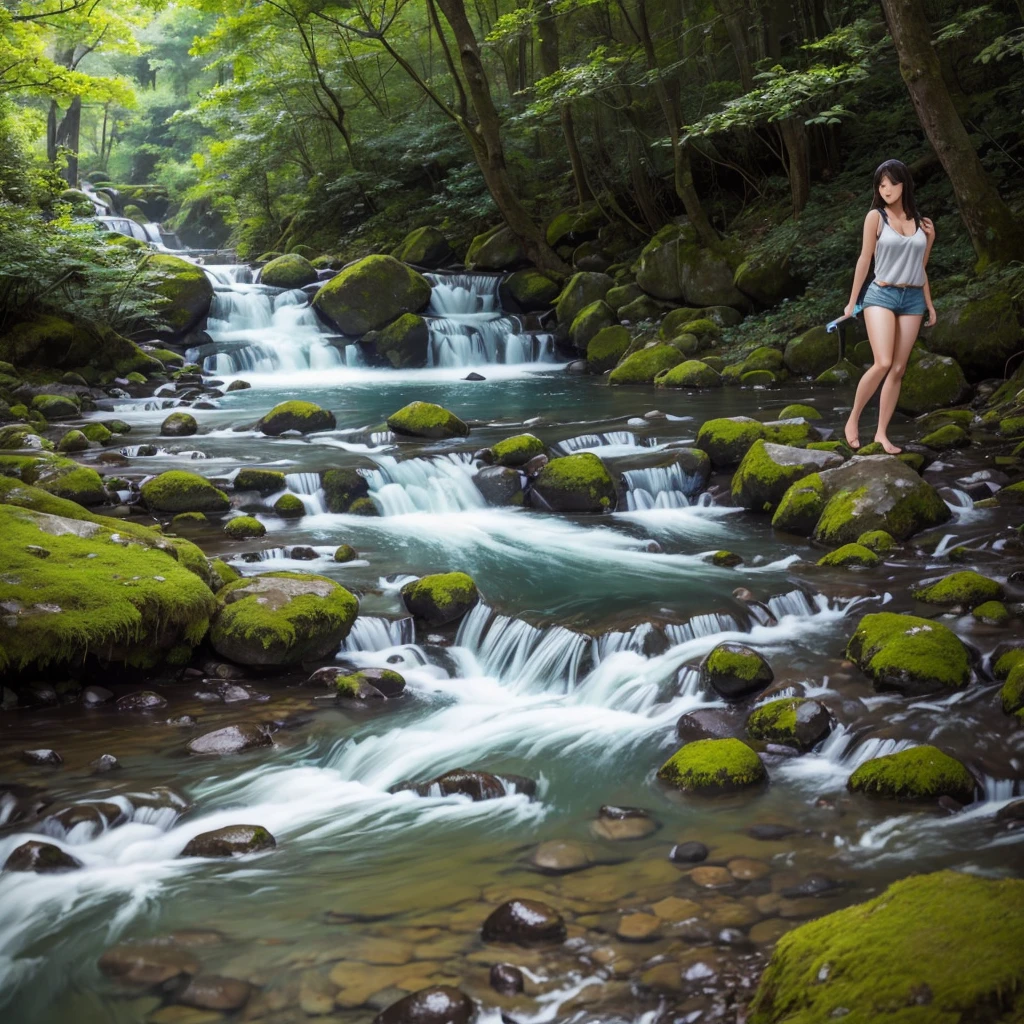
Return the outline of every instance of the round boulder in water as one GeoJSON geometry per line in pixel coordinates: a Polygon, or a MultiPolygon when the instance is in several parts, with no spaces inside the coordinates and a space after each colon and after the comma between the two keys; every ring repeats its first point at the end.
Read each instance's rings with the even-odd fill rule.
{"type": "Polygon", "coordinates": [[[239,470],[233,482],[234,491],[255,491],[265,497],[285,489],[286,485],[285,477],[282,472],[274,470],[251,468],[244,468],[239,470]]]}
{"type": "Polygon", "coordinates": [[[363,337],[362,342],[367,345],[373,344],[379,357],[397,369],[418,368],[427,365],[429,345],[429,331],[426,320],[422,316],[412,313],[405,313],[379,331],[371,331],[363,337]]]}
{"type": "Polygon", "coordinates": [[[358,554],[353,547],[347,544],[340,544],[333,553],[333,561],[337,563],[344,563],[352,561],[358,558],[358,554]]]}
{"type": "Polygon", "coordinates": [[[367,479],[355,469],[330,469],[323,473],[321,479],[326,507],[329,512],[341,514],[352,511],[354,504],[362,499],[368,499],[369,487],[367,479]]]}
{"type": "Polygon", "coordinates": [[[344,669],[336,666],[328,666],[315,671],[307,681],[307,685],[318,685],[326,686],[341,697],[358,700],[385,699],[399,696],[405,691],[406,681],[401,674],[392,670],[383,668],[366,668],[348,672],[344,669]]]}
{"type": "Polygon", "coordinates": [[[252,986],[243,980],[215,975],[200,975],[191,979],[186,987],[176,995],[175,1000],[178,1004],[203,1010],[220,1011],[234,1011],[242,1008],[250,997],[252,986]]]}
{"type": "Polygon", "coordinates": [[[272,287],[287,289],[299,289],[318,280],[317,271],[307,259],[295,252],[277,257],[265,265],[260,273],[260,283],[272,287]]]}
{"type": "Polygon", "coordinates": [[[726,794],[761,785],[767,781],[767,772],[757,753],[740,739],[703,739],[684,745],[658,770],[658,778],[684,792],[705,795],[726,794]]]}
{"type": "Polygon", "coordinates": [[[234,540],[241,540],[261,537],[266,534],[266,526],[253,516],[240,516],[230,520],[225,524],[224,531],[228,538],[234,540]]]}
{"type": "Polygon", "coordinates": [[[474,1003],[464,992],[451,986],[441,985],[422,989],[404,997],[386,1008],[374,1018],[373,1024],[469,1024],[476,1012],[474,1003]]]}
{"type": "Polygon", "coordinates": [[[305,505],[299,497],[291,493],[287,493],[278,498],[273,507],[278,516],[287,519],[295,519],[302,518],[305,514],[305,505]]]}
{"type": "Polygon", "coordinates": [[[574,840],[549,840],[538,845],[530,855],[529,862],[532,867],[546,874],[560,875],[585,869],[593,864],[593,859],[584,845],[574,840]]]}
{"type": "Polygon", "coordinates": [[[141,486],[141,497],[150,510],[165,513],[193,512],[216,513],[226,512],[231,507],[227,495],[204,478],[194,473],[178,470],[172,470],[160,474],[141,486]]]}
{"type": "Polygon", "coordinates": [[[86,450],[90,447],[88,438],[81,430],[73,429],[65,433],[57,446],[58,451],[68,454],[72,454],[86,450]]]}
{"type": "Polygon", "coordinates": [[[32,765],[47,766],[51,766],[55,767],[63,764],[63,758],[55,751],[51,749],[44,748],[22,751],[22,760],[32,765]]]}
{"type": "Polygon", "coordinates": [[[549,460],[537,475],[530,492],[531,503],[536,507],[550,511],[576,513],[601,513],[614,511],[617,504],[616,484],[601,459],[593,453],[578,453],[549,460]]]}
{"type": "Polygon", "coordinates": [[[77,859],[53,844],[37,841],[29,841],[15,848],[4,863],[3,871],[11,871],[45,873],[56,873],[74,870],[83,866],[77,859]]]}
{"type": "Polygon", "coordinates": [[[986,602],[1002,600],[1004,593],[1003,588],[997,581],[973,571],[968,570],[950,574],[937,582],[914,591],[913,595],[917,600],[927,603],[948,606],[958,606],[966,608],[973,608],[986,602]]]}
{"type": "Polygon", "coordinates": [[[931,745],[921,745],[869,760],[856,769],[848,779],[847,787],[850,791],[884,799],[914,802],[933,802],[942,797],[949,797],[964,805],[973,801],[976,784],[971,774],[961,762],[931,745]]]}
{"type": "Polygon", "coordinates": [[[705,657],[700,666],[701,684],[706,688],[711,688],[726,700],[738,700],[763,690],[773,681],[774,675],[766,660],[757,652],[747,646],[732,642],[727,642],[717,646],[705,657]]]}
{"type": "Polygon", "coordinates": [[[297,431],[303,434],[334,429],[336,425],[334,414],[311,402],[292,400],[278,404],[256,423],[256,429],[268,436],[277,436],[289,431],[297,431]]]}
{"type": "Polygon", "coordinates": [[[498,466],[513,467],[519,467],[524,465],[537,455],[545,452],[545,447],[542,441],[532,434],[524,433],[506,439],[492,446],[492,450],[495,462],[498,466]]]}
{"type": "Polygon", "coordinates": [[[160,435],[166,437],[182,437],[194,435],[198,430],[198,423],[191,414],[179,411],[172,413],[165,418],[160,429],[160,435]]]}
{"type": "Polygon", "coordinates": [[[358,601],[350,592],[326,577],[283,571],[241,579],[222,588],[217,594],[219,608],[209,635],[210,642],[218,654],[242,665],[282,665],[323,658],[333,654],[350,631],[358,610],[358,601]]]}
{"type": "Polygon", "coordinates": [[[767,703],[751,712],[747,722],[748,735],[753,739],[783,744],[804,751],[810,750],[831,732],[831,717],[824,705],[814,700],[799,698],[782,698],[767,703]]]}
{"type": "Polygon", "coordinates": [[[560,914],[545,903],[526,899],[513,899],[496,908],[484,922],[481,933],[484,942],[511,942],[523,944],[562,942],[566,936],[566,926],[560,914]]]}
{"type": "Polygon", "coordinates": [[[260,726],[248,723],[242,723],[225,727],[199,736],[189,742],[186,749],[190,755],[224,755],[244,752],[253,749],[271,746],[273,741],[267,730],[260,726]]]}
{"type": "Polygon", "coordinates": [[[387,425],[395,434],[431,439],[445,439],[455,437],[463,437],[469,435],[469,427],[457,416],[441,406],[429,402],[413,401],[387,418],[387,425]]]}
{"type": "Polygon", "coordinates": [[[525,497],[522,477],[519,470],[506,466],[488,466],[474,475],[473,481],[489,505],[497,506],[523,506],[525,497]]]}
{"type": "Polygon", "coordinates": [[[479,602],[479,594],[475,582],[468,574],[460,572],[428,575],[404,585],[401,589],[401,594],[407,609],[411,614],[433,626],[440,626],[460,619],[479,602]]]}
{"type": "Polygon", "coordinates": [[[227,857],[258,852],[276,847],[276,840],[263,826],[245,825],[232,825],[197,835],[187,843],[180,856],[189,857],[227,857]]]}
{"type": "Polygon", "coordinates": [[[677,722],[676,728],[678,740],[684,744],[700,739],[725,738],[738,738],[742,729],[742,723],[731,710],[720,708],[699,708],[681,716],[677,722]]]}

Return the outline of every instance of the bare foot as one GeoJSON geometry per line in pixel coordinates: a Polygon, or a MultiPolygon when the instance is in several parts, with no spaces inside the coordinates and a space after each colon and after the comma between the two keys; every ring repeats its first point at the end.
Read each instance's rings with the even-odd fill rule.
{"type": "Polygon", "coordinates": [[[860,445],[858,431],[854,429],[851,437],[851,426],[848,422],[844,429],[845,438],[848,445],[851,449],[855,450],[859,449],[860,445]]]}
{"type": "Polygon", "coordinates": [[[880,437],[876,436],[875,441],[881,444],[886,453],[893,455],[903,452],[901,448],[892,444],[886,437],[880,437]]]}

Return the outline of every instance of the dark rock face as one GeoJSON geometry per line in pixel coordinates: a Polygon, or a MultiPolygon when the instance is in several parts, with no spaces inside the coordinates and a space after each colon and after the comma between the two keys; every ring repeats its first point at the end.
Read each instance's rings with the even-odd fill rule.
{"type": "Polygon", "coordinates": [[[187,746],[188,753],[196,755],[222,755],[238,753],[272,745],[272,739],[264,727],[246,723],[226,727],[202,735],[189,742],[187,746]]]}
{"type": "Polygon", "coordinates": [[[724,709],[709,708],[705,709],[701,708],[681,716],[676,727],[678,739],[683,744],[703,739],[736,738],[742,734],[742,721],[736,718],[724,709]]]}
{"type": "Polygon", "coordinates": [[[523,944],[546,943],[560,943],[566,938],[566,927],[560,914],[546,904],[533,900],[513,899],[496,908],[485,921],[481,933],[484,942],[513,942],[523,944]]]}
{"type": "Polygon", "coordinates": [[[450,771],[424,783],[403,782],[392,788],[392,792],[412,790],[423,796],[448,796],[458,794],[469,796],[473,801],[477,801],[500,798],[515,792],[524,792],[532,796],[536,788],[535,781],[513,776],[505,778],[481,771],[475,771],[459,768],[450,771]]]}
{"type": "Polygon", "coordinates": [[[181,856],[210,857],[227,857],[258,852],[276,847],[276,840],[263,826],[245,825],[235,825],[199,834],[188,842],[182,852],[181,856]]]}
{"type": "Polygon", "coordinates": [[[517,469],[505,466],[491,466],[479,471],[472,479],[489,505],[498,506],[521,506],[524,501],[524,494],[522,477],[517,469]]]}
{"type": "Polygon", "coordinates": [[[28,841],[11,852],[2,870],[41,873],[58,873],[73,870],[82,867],[82,863],[53,844],[36,841],[28,841]]]}
{"type": "Polygon", "coordinates": [[[253,987],[246,981],[214,975],[199,975],[191,979],[185,989],[177,995],[176,1000],[180,1004],[201,1009],[224,1011],[233,1011],[242,1008],[248,1000],[253,987]]]}
{"type": "Polygon", "coordinates": [[[105,975],[126,985],[141,988],[152,988],[189,977],[197,973],[200,967],[198,960],[187,950],[172,943],[156,940],[145,942],[133,943],[127,942],[112,947],[104,952],[98,962],[99,969],[105,975]]]}
{"type": "Polygon", "coordinates": [[[451,986],[433,986],[413,993],[392,1004],[374,1018],[373,1024],[468,1024],[475,1017],[475,1006],[472,1000],[460,990],[451,986]]]}
{"type": "Polygon", "coordinates": [[[490,986],[499,993],[505,995],[516,995],[524,990],[524,976],[518,968],[510,964],[504,963],[493,964],[490,971],[489,980],[490,986]]]}

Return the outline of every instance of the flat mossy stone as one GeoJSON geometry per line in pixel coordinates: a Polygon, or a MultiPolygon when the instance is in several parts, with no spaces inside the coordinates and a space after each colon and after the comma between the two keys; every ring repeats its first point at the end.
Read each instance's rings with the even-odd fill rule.
{"type": "Polygon", "coordinates": [[[819,701],[795,697],[772,700],[754,709],[746,719],[747,734],[751,739],[782,744],[804,752],[810,750],[831,732],[831,718],[826,708],[819,701]]]}
{"type": "Polygon", "coordinates": [[[754,443],[764,437],[764,428],[759,422],[748,417],[715,418],[705,421],[700,428],[695,443],[696,447],[706,451],[713,465],[717,467],[728,467],[738,464],[754,443]]]}
{"type": "Polygon", "coordinates": [[[406,607],[411,614],[433,626],[440,626],[460,619],[478,603],[479,595],[475,582],[468,574],[459,572],[428,575],[408,583],[401,588],[401,594],[406,607]]]}
{"type": "Polygon", "coordinates": [[[753,1000],[748,1024],[819,1024],[842,1017],[853,1024],[875,1024],[888,1020],[909,1024],[966,1024],[971,1021],[1018,1021],[1024,1011],[1024,959],[1019,955],[1024,941],[1024,881],[1012,878],[994,879],[948,870],[906,878],[889,886],[881,895],[801,925],[779,938],[753,1000]]]}
{"type": "Polygon", "coordinates": [[[303,517],[306,511],[305,506],[301,499],[297,496],[287,492],[276,500],[273,507],[278,516],[287,519],[297,519],[303,517]]]}
{"type": "Polygon", "coordinates": [[[388,417],[386,422],[389,429],[397,434],[430,439],[443,439],[468,436],[470,429],[468,425],[453,413],[439,405],[421,401],[414,401],[403,407],[388,417]]]}
{"type": "Polygon", "coordinates": [[[355,469],[332,469],[324,472],[321,477],[325,502],[328,511],[335,514],[341,514],[351,512],[355,503],[359,501],[368,501],[374,510],[372,514],[376,514],[376,510],[368,496],[369,486],[367,479],[355,469]]]}
{"type": "Polygon", "coordinates": [[[818,561],[818,566],[831,566],[844,567],[855,566],[868,568],[877,566],[880,560],[877,554],[868,548],[858,543],[849,543],[829,553],[818,561]]]}
{"type": "Polygon", "coordinates": [[[1015,438],[1024,435],[1024,415],[1012,415],[999,419],[999,433],[1006,437],[1015,438]]]}
{"type": "Polygon", "coordinates": [[[275,258],[264,266],[260,273],[260,282],[266,286],[291,290],[301,288],[318,280],[317,270],[304,256],[294,253],[290,253],[275,258]]]}
{"type": "Polygon", "coordinates": [[[1000,691],[1000,699],[1003,712],[1008,715],[1013,715],[1024,720],[1024,663],[1018,662],[1009,672],[1000,691]]]}
{"type": "Polygon", "coordinates": [[[727,700],[738,700],[762,691],[773,682],[774,674],[768,662],[756,651],[745,645],[730,641],[719,644],[706,655],[699,667],[701,685],[706,690],[712,690],[727,700]]]}
{"type": "Polygon", "coordinates": [[[913,597],[922,602],[946,606],[958,606],[973,608],[988,601],[1000,601],[1004,595],[1004,588],[996,581],[971,570],[965,570],[948,575],[934,584],[913,590],[913,597]]]}
{"type": "Polygon", "coordinates": [[[948,424],[932,431],[921,438],[921,443],[937,451],[968,447],[971,443],[969,435],[960,427],[954,424],[948,424]]]}
{"type": "Polygon", "coordinates": [[[263,523],[253,516],[241,516],[229,520],[224,527],[224,532],[230,540],[241,540],[261,537],[266,534],[266,528],[263,523]]]}
{"type": "Polygon", "coordinates": [[[662,765],[657,774],[660,780],[686,793],[712,796],[731,793],[762,785],[768,780],[767,772],[760,758],[754,750],[741,740],[732,738],[697,740],[684,745],[662,765]]]}
{"type": "Polygon", "coordinates": [[[842,464],[842,457],[829,452],[811,451],[773,443],[758,438],[749,448],[732,478],[731,495],[736,504],[753,511],[773,512],[792,484],[814,473],[842,464]]]}
{"type": "Polygon", "coordinates": [[[334,655],[349,632],[358,614],[358,601],[351,593],[327,577],[290,572],[274,572],[239,580],[222,588],[217,595],[218,611],[209,635],[210,642],[218,654],[240,664],[266,666],[290,665],[334,655]]]}
{"type": "Polygon", "coordinates": [[[198,424],[195,418],[189,413],[178,411],[172,413],[165,418],[160,427],[160,436],[167,437],[179,437],[192,436],[198,432],[198,424]]]}
{"type": "Polygon", "coordinates": [[[631,339],[627,328],[617,324],[602,328],[590,340],[587,346],[587,368],[590,373],[600,374],[612,369],[616,366],[629,347],[631,339]]]}
{"type": "Polygon", "coordinates": [[[334,429],[336,425],[334,414],[314,403],[298,400],[291,400],[280,403],[274,407],[257,422],[256,429],[268,436],[278,436],[288,431],[297,431],[303,434],[334,429]]]}
{"type": "Polygon", "coordinates": [[[401,674],[393,670],[384,668],[358,669],[351,673],[334,675],[327,685],[340,697],[354,699],[363,699],[368,695],[376,698],[390,699],[401,695],[406,687],[406,680],[401,674]]]}
{"type": "Polygon", "coordinates": [[[718,388],[722,386],[722,382],[720,374],[703,362],[698,360],[687,360],[660,374],[655,378],[655,384],[660,387],[705,389],[710,388],[718,388]]]}
{"type": "Polygon", "coordinates": [[[156,332],[163,337],[179,337],[194,327],[208,314],[214,295],[213,285],[204,271],[195,264],[170,254],[156,253],[148,256],[145,266],[146,276],[153,282],[151,286],[154,293],[163,299],[158,312],[168,326],[156,332]]]}
{"type": "Polygon", "coordinates": [[[617,385],[651,384],[662,371],[670,369],[683,361],[683,357],[676,348],[667,344],[659,344],[646,348],[640,349],[625,358],[609,375],[609,384],[617,385]]]}
{"type": "Polygon", "coordinates": [[[617,503],[617,495],[615,483],[603,461],[594,453],[578,453],[549,460],[534,481],[530,493],[530,500],[536,506],[550,511],[576,513],[601,513],[614,511],[617,503]]]}
{"type": "Polygon", "coordinates": [[[171,528],[176,531],[182,529],[187,529],[195,527],[208,525],[209,521],[206,515],[201,512],[184,512],[174,516],[171,521],[171,528]]]}
{"type": "Polygon", "coordinates": [[[893,551],[897,546],[895,539],[887,532],[883,530],[873,530],[862,533],[857,539],[856,543],[880,555],[893,551]]]}
{"type": "Polygon", "coordinates": [[[511,437],[499,442],[491,447],[495,462],[498,466],[517,467],[522,466],[536,456],[545,452],[545,446],[540,439],[529,433],[525,433],[511,437]]]}
{"type": "Polygon", "coordinates": [[[147,354],[163,363],[165,367],[169,367],[175,369],[179,369],[184,366],[184,356],[169,349],[163,348],[147,349],[147,354]]]}
{"type": "Polygon", "coordinates": [[[285,489],[286,485],[284,472],[274,470],[250,468],[244,468],[239,470],[233,481],[233,488],[237,491],[255,491],[265,497],[285,489]]]}
{"type": "Polygon", "coordinates": [[[785,406],[777,418],[783,420],[787,419],[800,418],[807,420],[818,420],[822,418],[820,413],[812,406],[804,404],[795,403],[785,406]]]}
{"type": "Polygon", "coordinates": [[[848,779],[847,787],[850,791],[884,799],[912,802],[936,801],[941,797],[949,797],[963,804],[970,803],[973,799],[976,782],[961,762],[930,745],[920,745],[869,760],[858,767],[848,779]]]}
{"type": "Polygon", "coordinates": [[[224,513],[231,507],[227,495],[201,476],[187,471],[170,470],[143,484],[140,490],[143,501],[150,510],[163,513],[173,513],[193,511],[209,513],[224,513]]]}
{"type": "Polygon", "coordinates": [[[392,250],[391,256],[402,262],[430,268],[436,268],[452,261],[455,255],[446,237],[438,228],[431,226],[422,226],[407,234],[400,244],[392,250]]]}
{"type": "Polygon", "coordinates": [[[883,612],[864,616],[849,642],[846,653],[873,681],[876,689],[882,691],[894,691],[913,696],[930,694],[938,691],[962,689],[969,682],[971,674],[970,658],[967,649],[957,635],[939,622],[903,614],[883,612]]]}
{"type": "Polygon", "coordinates": [[[1005,625],[1009,620],[1010,614],[1004,603],[993,600],[984,602],[973,609],[972,614],[974,618],[988,625],[999,626],[1005,625]]]}

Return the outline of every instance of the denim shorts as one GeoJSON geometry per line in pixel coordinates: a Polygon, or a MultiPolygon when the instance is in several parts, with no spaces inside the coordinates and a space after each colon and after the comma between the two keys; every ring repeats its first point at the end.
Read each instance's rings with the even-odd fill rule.
{"type": "Polygon", "coordinates": [[[919,286],[909,286],[899,287],[890,285],[882,286],[873,281],[866,290],[862,307],[879,306],[889,309],[895,314],[924,315],[927,311],[923,287],[919,286]]]}

